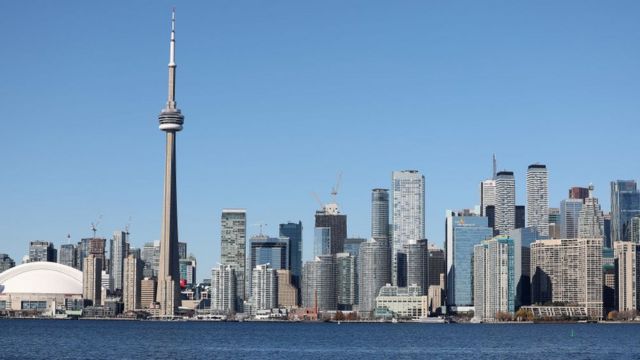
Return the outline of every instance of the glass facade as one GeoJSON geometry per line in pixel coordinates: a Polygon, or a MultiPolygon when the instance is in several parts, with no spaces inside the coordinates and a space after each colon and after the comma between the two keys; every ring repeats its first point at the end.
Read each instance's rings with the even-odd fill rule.
{"type": "Polygon", "coordinates": [[[291,271],[292,281],[295,286],[299,287],[302,271],[302,222],[294,223],[289,221],[288,223],[279,225],[279,236],[289,238],[289,270],[291,271]]]}
{"type": "Polygon", "coordinates": [[[331,254],[331,228],[327,227],[316,227],[314,230],[314,256],[326,255],[331,254]]]}

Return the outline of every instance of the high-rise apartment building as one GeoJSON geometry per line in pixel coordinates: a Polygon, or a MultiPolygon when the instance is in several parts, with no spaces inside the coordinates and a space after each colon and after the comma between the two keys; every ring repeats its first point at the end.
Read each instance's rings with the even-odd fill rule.
{"type": "Polygon", "coordinates": [[[140,257],[144,264],[144,277],[157,277],[159,269],[160,245],[160,240],[145,243],[142,249],[140,257]]]}
{"type": "Polygon", "coordinates": [[[276,271],[269,264],[264,264],[262,265],[257,265],[253,268],[251,277],[252,287],[251,293],[252,311],[269,310],[277,307],[278,301],[277,282],[276,271]]]}
{"type": "Polygon", "coordinates": [[[147,309],[151,308],[155,306],[156,298],[157,282],[155,278],[144,277],[140,284],[140,301],[142,309],[147,309]]]}
{"type": "Polygon", "coordinates": [[[84,258],[90,254],[94,255],[96,258],[100,259],[103,267],[101,270],[106,270],[107,259],[105,254],[106,246],[106,238],[83,238],[79,244],[79,263],[84,265],[84,258]]]}
{"type": "Polygon", "coordinates": [[[594,186],[590,184],[588,197],[584,199],[584,202],[578,216],[578,238],[603,238],[604,232],[604,217],[597,198],[596,199],[593,195],[594,186]]]}
{"type": "Polygon", "coordinates": [[[458,312],[466,312],[473,309],[473,283],[472,258],[474,246],[485,240],[493,237],[493,230],[488,225],[488,217],[474,216],[469,212],[459,212],[447,211],[446,222],[446,237],[445,248],[447,273],[446,290],[447,306],[451,311],[458,312]]]}
{"type": "Polygon", "coordinates": [[[73,244],[62,244],[58,252],[58,263],[71,267],[78,269],[81,267],[77,263],[77,255],[76,246],[73,244]]]}
{"type": "Polygon", "coordinates": [[[44,241],[31,241],[29,249],[29,262],[47,261],[48,262],[56,262],[57,258],[55,249],[53,243],[44,241]]]}
{"type": "Polygon", "coordinates": [[[230,265],[218,265],[212,269],[211,286],[211,309],[212,311],[224,314],[234,314],[237,310],[237,296],[238,292],[236,286],[240,283],[236,278],[235,268],[230,265]]]}
{"type": "Polygon", "coordinates": [[[295,285],[292,282],[292,276],[290,270],[277,270],[277,277],[278,283],[277,290],[278,308],[292,308],[297,307],[299,303],[298,298],[298,294],[299,292],[295,285]]]}
{"type": "Polygon", "coordinates": [[[314,227],[314,249],[313,256],[327,255],[331,254],[331,227],[314,227]]]}
{"type": "Polygon", "coordinates": [[[371,199],[371,237],[378,240],[383,240],[387,241],[389,238],[389,193],[387,189],[376,188],[372,190],[371,199]]]}
{"type": "Polygon", "coordinates": [[[123,290],[123,275],[124,261],[127,256],[129,246],[128,239],[128,233],[124,231],[115,231],[110,242],[110,252],[109,273],[109,289],[112,291],[123,290]]]}
{"type": "Polygon", "coordinates": [[[357,301],[357,282],[356,257],[348,253],[339,253],[335,255],[336,289],[336,293],[338,310],[351,310],[357,301]]]}
{"type": "Polygon", "coordinates": [[[636,216],[635,216],[628,220],[627,233],[629,234],[628,237],[628,241],[638,244],[640,244],[640,215],[636,216]]]}
{"type": "Polygon", "coordinates": [[[611,183],[611,242],[628,240],[628,222],[631,218],[640,214],[640,191],[638,191],[636,181],[632,180],[616,180],[611,183]]]}
{"type": "Polygon", "coordinates": [[[514,314],[516,303],[515,252],[513,239],[506,236],[499,236],[474,246],[474,317],[481,319],[495,319],[498,312],[514,314]]]}
{"type": "Polygon", "coordinates": [[[583,205],[584,200],[580,199],[566,199],[561,201],[560,207],[561,223],[561,229],[560,233],[562,239],[573,239],[578,237],[579,226],[578,223],[579,219],[579,215],[583,205]]]}
{"type": "Polygon", "coordinates": [[[393,171],[392,176],[392,233],[391,260],[392,280],[393,284],[397,284],[398,278],[398,268],[397,253],[401,251],[404,245],[412,241],[420,240],[425,238],[425,177],[416,170],[406,170],[402,171],[393,171]]]}
{"type": "Polygon", "coordinates": [[[388,246],[386,241],[378,241],[372,238],[368,241],[361,244],[358,256],[358,297],[359,311],[365,318],[370,316],[375,307],[375,300],[381,287],[385,286],[390,280],[391,271],[389,267],[389,255],[388,246]]]}
{"type": "Polygon", "coordinates": [[[335,257],[331,255],[316,256],[313,261],[305,262],[303,268],[303,285],[302,296],[303,306],[307,308],[316,308],[320,311],[332,311],[337,309],[336,286],[335,263],[335,257]]]}
{"type": "Polygon", "coordinates": [[[123,292],[124,312],[131,311],[141,308],[141,285],[143,270],[143,262],[138,258],[133,255],[128,255],[125,259],[123,265],[123,292]]]}
{"type": "Polygon", "coordinates": [[[420,295],[426,295],[426,291],[428,291],[428,257],[429,257],[427,240],[414,241],[410,241],[404,245],[402,251],[405,257],[405,261],[406,271],[405,269],[406,278],[399,286],[404,287],[416,285],[420,287],[423,293],[420,295]]]}
{"type": "Polygon", "coordinates": [[[614,242],[615,266],[617,274],[617,295],[618,311],[635,311],[640,310],[640,244],[624,241],[614,242]]]}
{"type": "Polygon", "coordinates": [[[233,287],[236,291],[236,297],[234,311],[242,312],[243,301],[248,298],[245,289],[246,253],[246,210],[242,209],[223,209],[221,219],[221,264],[224,266],[230,266],[234,271],[235,281],[238,283],[233,287]]]}
{"type": "Polygon", "coordinates": [[[297,223],[291,222],[284,223],[279,225],[279,236],[289,238],[289,252],[288,256],[289,260],[289,268],[291,272],[291,281],[298,289],[300,285],[302,270],[302,251],[303,247],[302,232],[303,229],[301,220],[297,223]]]}
{"type": "Polygon", "coordinates": [[[603,293],[602,270],[603,239],[566,239],[538,240],[531,244],[531,255],[530,272],[532,276],[531,284],[532,304],[543,304],[549,302],[571,304],[585,307],[589,316],[597,319],[602,318],[603,303],[602,298],[603,293]]]}
{"type": "Polygon", "coordinates": [[[15,266],[15,262],[9,255],[5,254],[0,254],[0,273],[14,267],[15,266]]]}
{"type": "Polygon", "coordinates": [[[102,259],[91,254],[84,258],[83,273],[83,297],[89,305],[97,306],[101,305],[102,293],[101,291],[102,287],[102,259]]]}
{"type": "Polygon", "coordinates": [[[535,227],[540,237],[548,238],[548,212],[549,208],[548,193],[548,174],[546,165],[537,164],[533,164],[528,167],[526,182],[527,198],[526,211],[527,209],[527,226],[531,227],[535,227]]]}
{"type": "Polygon", "coordinates": [[[513,172],[509,171],[501,171],[496,174],[495,217],[495,224],[494,229],[497,234],[508,234],[508,232],[516,227],[516,221],[515,186],[515,181],[513,172]]]}

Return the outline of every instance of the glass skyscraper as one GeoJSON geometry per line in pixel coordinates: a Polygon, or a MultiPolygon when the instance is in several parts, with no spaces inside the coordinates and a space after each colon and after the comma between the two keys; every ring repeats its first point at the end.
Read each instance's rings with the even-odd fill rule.
{"type": "Polygon", "coordinates": [[[288,258],[289,256],[289,269],[291,273],[292,282],[296,287],[300,288],[300,282],[302,274],[302,231],[303,229],[301,220],[297,223],[292,222],[284,223],[279,225],[279,237],[287,237],[289,241],[288,258]]]}
{"type": "Polygon", "coordinates": [[[637,189],[636,181],[632,180],[616,180],[611,183],[611,242],[628,240],[628,221],[633,217],[640,214],[640,193],[637,189]]]}
{"type": "Polygon", "coordinates": [[[488,225],[488,221],[487,217],[475,216],[461,216],[457,213],[451,211],[447,211],[446,228],[446,240],[445,249],[447,261],[447,307],[454,311],[469,311],[473,305],[472,272],[472,259],[474,246],[479,244],[484,240],[492,238],[493,234],[493,230],[488,225]]]}

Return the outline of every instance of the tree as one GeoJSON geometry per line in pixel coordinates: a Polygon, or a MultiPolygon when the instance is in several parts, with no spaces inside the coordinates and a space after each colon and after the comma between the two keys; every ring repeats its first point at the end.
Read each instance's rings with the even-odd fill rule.
{"type": "Polygon", "coordinates": [[[520,308],[516,313],[514,318],[518,321],[533,321],[534,317],[532,311],[522,308],[520,308]]]}
{"type": "Polygon", "coordinates": [[[338,311],[335,313],[334,320],[338,321],[342,321],[345,320],[345,315],[341,312],[343,311],[338,311]]]}
{"type": "Polygon", "coordinates": [[[617,311],[613,310],[615,311],[610,311],[607,316],[607,319],[611,321],[613,320],[617,320],[619,315],[617,311]]]}
{"type": "Polygon", "coordinates": [[[506,312],[496,312],[495,316],[496,320],[501,321],[510,321],[512,320],[512,316],[510,313],[506,312]]]}

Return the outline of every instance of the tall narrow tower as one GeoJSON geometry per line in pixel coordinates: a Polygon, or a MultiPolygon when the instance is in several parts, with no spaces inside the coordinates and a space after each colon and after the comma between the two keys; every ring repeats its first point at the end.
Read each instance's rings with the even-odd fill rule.
{"type": "Polygon", "coordinates": [[[176,133],[182,129],[184,117],[176,106],[175,97],[175,82],[176,74],[175,51],[175,8],[172,14],[170,49],[168,92],[168,99],[165,107],[159,115],[160,129],[166,133],[166,162],[164,186],[163,219],[162,224],[158,281],[157,301],[160,305],[160,315],[174,315],[179,305],[179,275],[177,209],[176,178],[176,133]]]}

